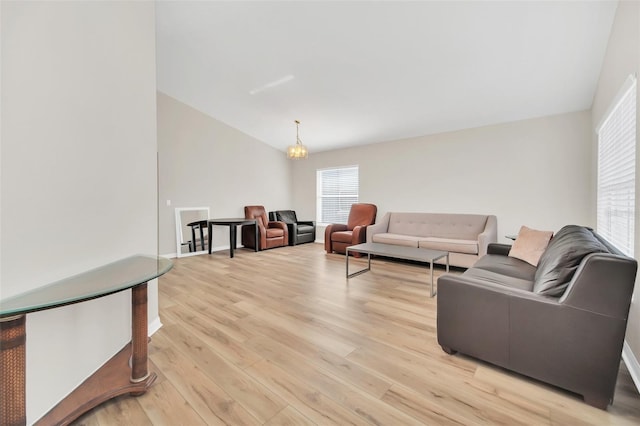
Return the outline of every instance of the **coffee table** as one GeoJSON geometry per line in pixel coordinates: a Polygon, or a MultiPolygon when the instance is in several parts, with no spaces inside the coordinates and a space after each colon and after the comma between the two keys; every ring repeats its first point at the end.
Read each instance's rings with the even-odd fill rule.
{"type": "Polygon", "coordinates": [[[371,255],[376,255],[393,258],[425,262],[430,263],[430,276],[431,280],[430,289],[430,297],[434,297],[436,293],[433,288],[433,262],[446,256],[446,271],[449,272],[449,253],[444,251],[379,243],[365,243],[346,247],[346,278],[348,279],[371,270],[371,255]],[[354,252],[367,254],[368,265],[365,269],[349,274],[349,252],[354,252]]]}

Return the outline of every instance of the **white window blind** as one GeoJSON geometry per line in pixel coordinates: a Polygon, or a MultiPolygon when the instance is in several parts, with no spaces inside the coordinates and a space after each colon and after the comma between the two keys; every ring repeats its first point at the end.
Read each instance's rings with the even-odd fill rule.
{"type": "Polygon", "coordinates": [[[359,177],[358,166],[345,167],[317,170],[317,222],[322,223],[339,223],[346,224],[352,203],[358,203],[359,177]]]}
{"type": "Polygon", "coordinates": [[[636,128],[636,78],[631,76],[627,81],[597,131],[598,137],[598,171],[597,194],[597,232],[624,253],[630,256],[634,256],[635,202],[636,128]]]}

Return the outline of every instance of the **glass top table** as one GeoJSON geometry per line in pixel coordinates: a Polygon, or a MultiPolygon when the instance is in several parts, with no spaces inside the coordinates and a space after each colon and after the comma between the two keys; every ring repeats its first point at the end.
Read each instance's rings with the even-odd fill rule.
{"type": "Polygon", "coordinates": [[[38,311],[80,302],[104,296],[124,290],[159,277],[170,270],[173,265],[171,260],[162,257],[143,255],[135,255],[58,281],[11,297],[0,299],[0,317],[25,314],[38,311]]]}
{"type": "MultiPolygon", "coordinates": [[[[132,326],[131,342],[115,355],[47,413],[35,424],[68,424],[88,410],[109,399],[126,394],[138,395],[144,393],[155,381],[157,374],[148,370],[148,331],[147,290],[148,282],[168,272],[174,266],[170,260],[158,256],[134,255],[11,297],[0,299],[0,397],[0,424],[26,425],[26,316],[30,313],[77,303],[98,298],[131,288],[132,326]]],[[[78,341],[78,348],[83,345],[78,341]]]]}

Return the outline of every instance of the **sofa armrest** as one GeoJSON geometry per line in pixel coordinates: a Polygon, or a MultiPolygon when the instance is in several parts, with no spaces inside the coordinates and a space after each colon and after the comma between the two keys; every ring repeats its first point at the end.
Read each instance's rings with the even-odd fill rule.
{"type": "Polygon", "coordinates": [[[509,296],[503,291],[505,287],[501,285],[481,282],[463,275],[446,274],[439,277],[437,287],[437,341],[447,351],[458,351],[487,361],[502,366],[508,366],[509,296]]]}
{"type": "Polygon", "coordinates": [[[487,248],[487,253],[485,254],[494,254],[508,256],[512,246],[508,244],[496,243],[490,243],[487,248]]]}
{"type": "Polygon", "coordinates": [[[489,243],[497,243],[497,219],[495,215],[488,215],[487,220],[484,231],[478,235],[478,256],[481,257],[487,254],[487,250],[489,243]]]}
{"type": "Polygon", "coordinates": [[[631,258],[607,253],[591,253],[584,258],[576,271],[565,292],[560,299],[561,303],[584,310],[598,313],[598,314],[626,320],[628,314],[636,276],[637,266],[637,261],[631,258]]]}
{"type": "Polygon", "coordinates": [[[388,227],[390,218],[390,212],[388,212],[376,223],[368,226],[366,230],[366,242],[373,242],[373,236],[378,233],[385,233],[388,231],[388,227]]]}
{"type": "Polygon", "coordinates": [[[444,274],[438,281],[437,327],[438,341],[444,348],[461,352],[583,395],[586,402],[604,408],[613,396],[627,320],[572,306],[558,299],[475,279],[469,277],[444,274]]]}

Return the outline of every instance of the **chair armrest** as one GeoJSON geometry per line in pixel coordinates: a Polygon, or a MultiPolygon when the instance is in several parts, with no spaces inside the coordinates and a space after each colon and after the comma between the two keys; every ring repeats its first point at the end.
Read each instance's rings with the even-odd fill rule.
{"type": "Polygon", "coordinates": [[[364,226],[355,226],[352,231],[352,242],[354,245],[364,243],[366,240],[367,230],[368,226],[366,225],[364,226]]]}
{"type": "Polygon", "coordinates": [[[478,256],[481,257],[487,253],[488,244],[497,242],[497,218],[493,215],[488,215],[487,220],[484,231],[478,235],[478,256]]]}
{"type": "Polygon", "coordinates": [[[315,226],[315,221],[298,221],[297,224],[300,225],[306,225],[315,226]]]}
{"type": "Polygon", "coordinates": [[[269,221],[268,224],[268,228],[279,228],[284,230],[288,230],[287,225],[285,222],[279,221],[269,221]]]}
{"type": "Polygon", "coordinates": [[[490,243],[487,248],[487,253],[485,254],[494,254],[508,256],[512,246],[508,244],[496,243],[490,243]]]}
{"type": "Polygon", "coordinates": [[[373,237],[375,234],[387,232],[390,218],[390,212],[388,212],[376,223],[368,226],[366,232],[366,242],[372,242],[373,237]]]}
{"type": "Polygon", "coordinates": [[[332,250],[331,235],[333,232],[346,231],[348,228],[346,224],[329,224],[325,229],[324,241],[325,247],[325,251],[328,253],[332,253],[333,249],[332,250]]]}

